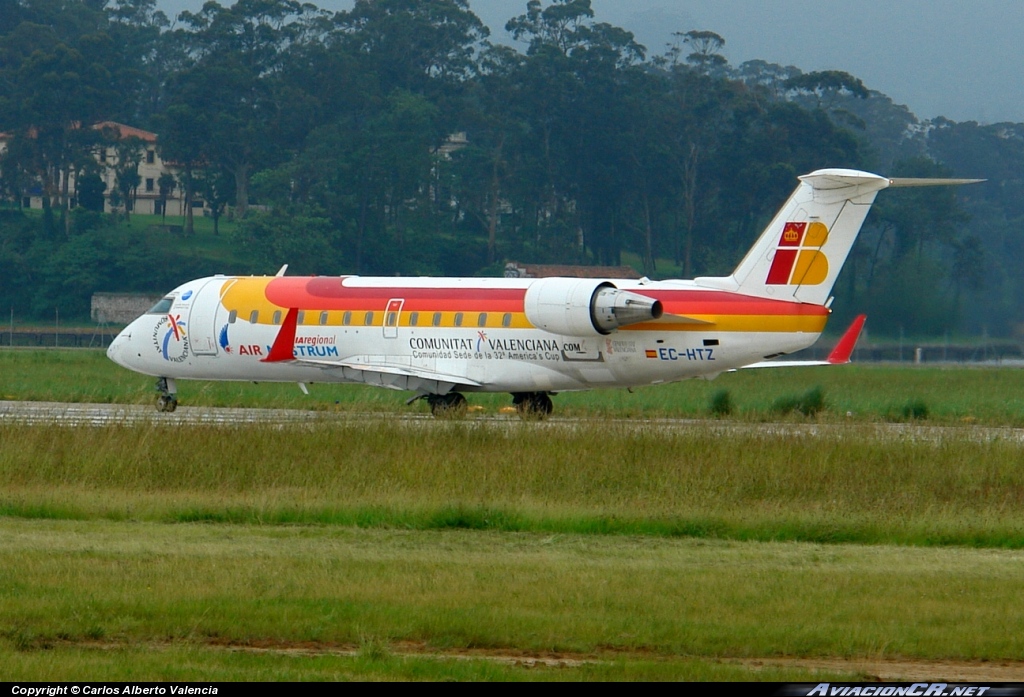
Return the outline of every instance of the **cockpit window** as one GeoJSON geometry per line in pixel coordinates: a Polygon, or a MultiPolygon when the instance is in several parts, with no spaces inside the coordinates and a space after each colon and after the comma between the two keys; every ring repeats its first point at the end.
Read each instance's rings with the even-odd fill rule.
{"type": "Polygon", "coordinates": [[[174,301],[174,297],[165,297],[152,307],[146,314],[167,314],[171,308],[174,301]]]}

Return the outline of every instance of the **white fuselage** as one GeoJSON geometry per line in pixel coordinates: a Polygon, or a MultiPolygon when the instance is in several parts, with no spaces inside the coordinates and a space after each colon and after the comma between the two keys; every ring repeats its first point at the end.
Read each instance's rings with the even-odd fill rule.
{"type": "Polygon", "coordinates": [[[745,296],[688,282],[592,281],[662,302],[665,316],[624,326],[605,334],[592,329],[571,335],[542,329],[536,324],[551,320],[556,328],[566,315],[566,326],[581,326],[578,319],[593,308],[553,302],[548,309],[527,308],[527,291],[538,279],[457,279],[214,277],[194,280],[175,289],[159,307],[133,321],[111,344],[107,355],[122,366],[151,376],[180,379],[313,382],[358,382],[425,392],[547,392],[656,384],[718,373],[807,347],[817,339],[828,313],[823,307],[745,296]],[[281,334],[286,313],[293,307],[302,313],[295,327],[291,361],[266,361],[281,334]]]}

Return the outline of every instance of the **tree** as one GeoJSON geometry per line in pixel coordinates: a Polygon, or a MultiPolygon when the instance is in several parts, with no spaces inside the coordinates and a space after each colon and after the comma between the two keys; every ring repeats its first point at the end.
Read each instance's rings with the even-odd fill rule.
{"type": "Polygon", "coordinates": [[[171,23],[166,14],[156,8],[156,0],[112,0],[107,4],[106,13],[108,19],[106,31],[111,38],[120,60],[112,75],[113,86],[119,96],[115,118],[123,123],[140,124],[147,123],[154,112],[160,108],[164,82],[168,76],[168,69],[176,67],[170,57],[179,47],[166,40],[165,34],[171,23]]]}
{"type": "Polygon", "coordinates": [[[340,33],[335,37],[348,50],[363,62],[364,68],[374,73],[380,82],[380,89],[386,94],[398,89],[427,96],[436,102],[445,99],[444,91],[457,90],[460,85],[474,75],[476,67],[474,59],[475,48],[490,32],[470,9],[467,0],[356,0],[351,11],[337,13],[335,21],[340,33]]]}
{"type": "MultiPolygon", "coordinates": [[[[302,29],[296,18],[313,7],[289,0],[239,0],[235,5],[225,8],[212,1],[205,4],[199,13],[183,12],[180,18],[190,30],[180,32],[179,37],[190,46],[195,65],[177,76],[172,85],[170,103],[202,116],[207,132],[202,149],[207,160],[230,171],[235,181],[236,217],[244,217],[247,211],[249,181],[255,167],[270,165],[281,160],[281,122],[288,110],[275,97],[276,77],[281,69],[283,50],[302,29]]],[[[168,143],[185,135],[175,132],[164,135],[168,143]]]]}
{"type": "Polygon", "coordinates": [[[519,72],[522,68],[523,57],[509,47],[489,46],[483,55],[481,73],[467,102],[467,141],[465,146],[452,154],[458,199],[462,210],[469,212],[485,228],[487,237],[487,264],[494,264],[497,260],[499,212],[507,195],[506,183],[517,167],[527,128],[525,116],[518,107],[522,101],[518,88],[519,72]]]}
{"type": "MultiPolygon", "coordinates": [[[[951,187],[924,187],[895,190],[877,208],[876,219],[890,223],[893,235],[892,256],[898,260],[911,257],[920,265],[924,261],[929,245],[949,245],[959,238],[963,224],[967,222],[968,217],[957,201],[955,188],[951,187]]],[[[943,178],[951,176],[950,170],[926,158],[915,158],[897,163],[892,176],[922,178],[943,178]]]]}
{"type": "Polygon", "coordinates": [[[686,61],[699,72],[705,74],[711,74],[719,71],[727,65],[727,60],[719,53],[725,44],[725,40],[717,33],[706,30],[691,30],[684,33],[674,33],[673,35],[692,48],[692,52],[687,55],[686,61]]]}
{"type": "Polygon", "coordinates": [[[48,215],[55,204],[60,211],[64,232],[68,232],[67,212],[70,201],[69,191],[74,165],[92,145],[91,135],[81,128],[82,124],[94,122],[103,112],[106,101],[111,95],[109,88],[109,72],[101,63],[89,61],[80,50],[56,42],[50,50],[38,49],[1,75],[8,86],[0,114],[14,130],[15,139],[33,142],[15,151],[28,156],[17,165],[42,182],[44,205],[48,215]]]}
{"type": "Polygon", "coordinates": [[[230,174],[222,170],[208,169],[198,178],[197,190],[202,194],[204,202],[210,210],[214,225],[214,235],[219,235],[219,222],[227,205],[233,200],[234,188],[234,183],[230,174]]]}
{"type": "Polygon", "coordinates": [[[76,196],[79,206],[89,211],[102,213],[104,209],[106,184],[101,176],[99,168],[93,160],[93,165],[82,169],[76,177],[76,196]]]}
{"type": "Polygon", "coordinates": [[[173,192],[177,185],[174,175],[169,172],[163,172],[160,176],[157,183],[158,187],[162,223],[166,223],[166,212],[168,199],[173,192]]]}
{"type": "MultiPolygon", "coordinates": [[[[831,70],[797,74],[785,80],[784,86],[798,94],[809,96],[814,99],[818,108],[835,115],[839,113],[838,104],[843,97],[850,96],[863,100],[868,98],[869,92],[861,80],[843,71],[831,70]]],[[[857,126],[863,128],[864,124],[860,122],[853,122],[857,126]]],[[[842,111],[841,115],[850,116],[849,112],[842,111]]]]}
{"type": "Polygon", "coordinates": [[[629,90],[626,73],[644,58],[644,51],[629,32],[607,24],[591,22],[593,15],[589,0],[557,0],[544,9],[539,2],[529,2],[526,14],[509,21],[506,27],[516,39],[527,42],[527,60],[523,65],[522,110],[534,135],[528,146],[535,171],[533,214],[538,242],[549,248],[547,252],[573,257],[583,262],[588,246],[600,263],[618,264],[621,242],[619,217],[625,206],[624,175],[630,166],[620,133],[628,128],[629,118],[625,98],[629,90]]]}
{"type": "Polygon", "coordinates": [[[207,127],[207,112],[194,109],[189,103],[172,103],[163,115],[155,121],[159,132],[157,144],[163,161],[176,164],[181,170],[178,176],[178,184],[182,191],[184,209],[183,214],[185,220],[184,233],[191,236],[194,232],[193,211],[193,203],[196,191],[196,172],[208,162],[206,152],[211,134],[207,127]]]}
{"type": "Polygon", "coordinates": [[[986,255],[981,238],[975,234],[970,234],[961,239],[954,240],[952,244],[953,250],[953,259],[951,271],[951,278],[954,290],[952,303],[954,314],[959,316],[962,308],[962,297],[964,290],[978,291],[984,288],[989,270],[989,266],[986,262],[986,255]]]}
{"type": "Polygon", "coordinates": [[[145,151],[143,143],[139,138],[132,136],[124,137],[119,133],[107,135],[114,140],[115,160],[113,167],[115,174],[115,185],[119,191],[120,197],[125,209],[125,220],[129,219],[134,207],[135,198],[141,179],[138,169],[145,151]]]}

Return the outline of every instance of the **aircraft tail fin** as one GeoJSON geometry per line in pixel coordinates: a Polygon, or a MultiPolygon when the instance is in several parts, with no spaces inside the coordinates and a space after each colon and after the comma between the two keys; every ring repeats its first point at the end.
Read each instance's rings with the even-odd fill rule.
{"type": "Polygon", "coordinates": [[[749,295],[823,305],[827,304],[834,284],[878,192],[888,187],[907,187],[968,184],[985,181],[981,179],[942,179],[888,178],[862,171],[843,169],[822,169],[799,177],[800,184],[731,275],[724,278],[695,278],[697,285],[726,289],[749,295]]]}
{"type": "Polygon", "coordinates": [[[877,193],[890,185],[890,179],[870,173],[843,169],[823,169],[801,176],[799,185],[731,275],[723,279],[697,278],[696,283],[726,288],[745,294],[822,305],[827,303],[833,286],[877,193]]]}

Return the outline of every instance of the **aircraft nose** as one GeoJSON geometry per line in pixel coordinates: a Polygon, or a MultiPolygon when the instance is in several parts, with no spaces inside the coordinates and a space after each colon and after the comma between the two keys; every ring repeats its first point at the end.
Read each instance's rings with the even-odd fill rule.
{"type": "Polygon", "coordinates": [[[120,366],[126,368],[130,369],[126,359],[126,353],[131,335],[129,329],[125,329],[116,336],[108,347],[106,353],[108,358],[120,366]]]}

